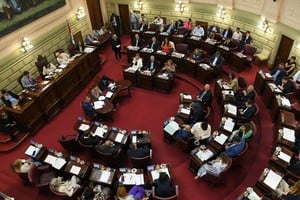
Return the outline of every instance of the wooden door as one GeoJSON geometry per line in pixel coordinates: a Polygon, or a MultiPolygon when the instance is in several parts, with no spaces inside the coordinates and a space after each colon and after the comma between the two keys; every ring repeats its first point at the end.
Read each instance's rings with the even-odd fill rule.
{"type": "Polygon", "coordinates": [[[118,5],[119,9],[120,19],[121,26],[121,30],[122,34],[130,34],[130,26],[129,13],[129,9],[128,4],[120,4],[118,5]]]}
{"type": "Polygon", "coordinates": [[[279,47],[277,53],[275,61],[275,65],[276,67],[279,63],[283,63],[287,61],[289,57],[290,52],[294,42],[295,41],[291,39],[284,35],[282,35],[279,47]]]}
{"type": "Polygon", "coordinates": [[[86,1],[90,18],[92,27],[92,29],[99,29],[104,25],[103,21],[102,14],[100,6],[100,1],[96,0],[88,1],[90,0],[86,1]]]}

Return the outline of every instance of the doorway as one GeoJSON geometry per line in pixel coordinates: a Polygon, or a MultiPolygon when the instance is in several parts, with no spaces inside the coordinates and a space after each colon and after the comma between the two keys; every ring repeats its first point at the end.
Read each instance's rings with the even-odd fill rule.
{"type": "Polygon", "coordinates": [[[100,6],[100,1],[86,1],[87,3],[88,10],[92,27],[92,29],[99,29],[104,25],[102,17],[102,12],[100,6]]]}
{"type": "Polygon", "coordinates": [[[286,62],[288,60],[290,52],[292,48],[294,42],[295,41],[290,38],[284,35],[282,35],[279,47],[277,51],[277,53],[275,61],[275,68],[278,64],[286,62]]]}
{"type": "Polygon", "coordinates": [[[129,12],[129,6],[126,4],[119,4],[118,6],[119,10],[121,25],[121,30],[122,34],[130,34],[130,29],[129,12]]]}

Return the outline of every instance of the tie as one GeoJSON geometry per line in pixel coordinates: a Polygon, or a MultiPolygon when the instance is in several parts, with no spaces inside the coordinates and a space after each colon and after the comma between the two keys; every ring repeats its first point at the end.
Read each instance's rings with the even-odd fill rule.
{"type": "Polygon", "coordinates": [[[228,30],[226,30],[224,36],[224,38],[227,38],[228,30]]]}
{"type": "Polygon", "coordinates": [[[151,49],[153,49],[154,43],[154,41],[151,45],[151,49]]]}
{"type": "Polygon", "coordinates": [[[217,62],[218,58],[219,57],[215,57],[214,61],[213,62],[213,66],[215,66],[217,62]]]}
{"type": "Polygon", "coordinates": [[[136,40],[136,47],[138,47],[138,40],[136,40]]]}

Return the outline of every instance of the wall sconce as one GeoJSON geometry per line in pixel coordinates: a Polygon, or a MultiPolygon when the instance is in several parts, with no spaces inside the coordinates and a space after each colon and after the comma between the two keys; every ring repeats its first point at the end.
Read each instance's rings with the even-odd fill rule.
{"type": "Polygon", "coordinates": [[[261,17],[261,21],[259,23],[257,27],[262,30],[262,31],[271,33],[272,31],[272,29],[271,29],[267,20],[265,17],[261,17]]]}
{"type": "Polygon", "coordinates": [[[217,7],[219,7],[219,9],[216,14],[216,16],[222,19],[225,19],[226,15],[226,10],[225,9],[222,5],[217,7]]]}
{"type": "Polygon", "coordinates": [[[297,43],[296,48],[300,50],[300,42],[298,42],[298,45],[297,43]]]}
{"type": "Polygon", "coordinates": [[[85,11],[83,7],[79,7],[76,14],[78,20],[83,18],[84,16],[85,18],[86,13],[85,15],[85,11]]]}
{"type": "Polygon", "coordinates": [[[143,9],[143,2],[140,0],[139,1],[135,3],[135,8],[141,10],[143,9]]]}
{"type": "Polygon", "coordinates": [[[185,6],[183,2],[181,1],[179,1],[176,7],[175,11],[179,11],[179,12],[183,13],[185,9],[185,6]]]}
{"type": "Polygon", "coordinates": [[[21,47],[21,51],[25,53],[29,50],[33,48],[33,46],[28,39],[29,38],[23,37],[22,40],[21,47]]]}

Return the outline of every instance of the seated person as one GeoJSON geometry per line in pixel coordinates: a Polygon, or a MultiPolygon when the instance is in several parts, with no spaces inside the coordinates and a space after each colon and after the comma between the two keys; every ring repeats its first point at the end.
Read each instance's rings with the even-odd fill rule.
{"type": "Polygon", "coordinates": [[[237,114],[237,118],[238,120],[245,119],[251,119],[253,118],[255,114],[257,109],[255,105],[251,100],[247,100],[245,103],[245,108],[243,109],[239,109],[237,114]]]}
{"type": "Polygon", "coordinates": [[[205,34],[205,32],[203,28],[199,23],[193,30],[192,32],[192,36],[203,37],[205,34]]]}
{"type": "Polygon", "coordinates": [[[198,122],[193,125],[191,129],[191,132],[194,137],[197,142],[201,140],[204,140],[210,137],[211,135],[211,126],[205,121],[201,122],[198,122]]]}
{"type": "Polygon", "coordinates": [[[154,35],[149,43],[148,42],[147,48],[148,48],[154,51],[157,51],[159,47],[159,43],[154,35]]]}
{"type": "Polygon", "coordinates": [[[183,28],[184,24],[184,22],[180,19],[178,19],[175,23],[176,29],[181,28],[183,28]]]}
{"type": "Polygon", "coordinates": [[[298,176],[300,176],[300,150],[298,150],[297,154],[293,156],[291,160],[290,161],[289,165],[287,169],[298,176]]]}
{"type": "Polygon", "coordinates": [[[62,177],[59,177],[53,178],[49,184],[53,187],[55,191],[66,194],[67,196],[72,197],[72,196],[76,190],[76,189],[80,187],[79,182],[81,180],[74,175],[73,175],[70,180],[68,180],[64,181],[62,177]]]}
{"type": "Polygon", "coordinates": [[[167,173],[163,172],[160,172],[159,174],[159,178],[154,180],[155,192],[156,196],[163,197],[169,197],[175,195],[176,193],[175,187],[174,187],[170,178],[167,173]]]}
{"type": "Polygon", "coordinates": [[[215,33],[220,33],[220,29],[218,25],[216,24],[218,23],[215,23],[209,27],[208,30],[208,35],[210,35],[212,31],[217,32],[215,33]]]}
{"type": "Polygon", "coordinates": [[[92,99],[98,100],[102,93],[102,92],[97,84],[95,84],[91,87],[90,91],[90,95],[92,99]]]}
{"type": "Polygon", "coordinates": [[[42,73],[45,78],[47,77],[45,76],[52,76],[55,72],[57,68],[51,63],[47,64],[49,65],[44,65],[43,67],[43,71],[42,73]]]}
{"type": "Polygon", "coordinates": [[[199,100],[202,104],[202,105],[206,106],[210,106],[212,102],[212,98],[213,98],[212,92],[210,88],[210,85],[209,84],[205,84],[204,87],[205,88],[201,91],[200,92],[198,96],[197,95],[197,100],[199,100]]]}
{"type": "Polygon", "coordinates": [[[241,40],[240,43],[240,50],[239,48],[240,51],[244,50],[244,46],[247,44],[251,44],[252,38],[250,34],[250,31],[247,31],[245,35],[243,35],[241,40]]]}
{"type": "Polygon", "coordinates": [[[197,174],[194,178],[195,180],[201,177],[202,177],[208,173],[206,172],[208,172],[216,176],[220,176],[218,175],[227,167],[228,163],[228,158],[225,153],[221,153],[219,157],[216,158],[216,159],[209,162],[201,166],[198,170],[197,174]]]}
{"type": "Polygon", "coordinates": [[[32,77],[28,71],[24,71],[23,74],[23,75],[20,81],[21,81],[21,84],[24,89],[26,89],[33,90],[38,89],[39,86],[38,85],[36,80],[32,77]]]}
{"type": "Polygon", "coordinates": [[[216,51],[216,53],[211,56],[209,62],[210,65],[218,70],[220,70],[222,67],[223,61],[223,57],[221,55],[220,51],[216,51]]]}
{"type": "Polygon", "coordinates": [[[153,55],[152,56],[151,54],[150,59],[147,64],[146,68],[144,67],[143,66],[143,70],[148,70],[152,72],[155,72],[158,68],[158,63],[153,55]]]}
{"type": "Polygon", "coordinates": [[[142,48],[143,46],[143,41],[140,37],[139,34],[135,34],[135,35],[132,41],[132,46],[138,47],[142,48]]]}
{"type": "Polygon", "coordinates": [[[97,136],[93,136],[89,131],[85,131],[87,132],[84,132],[80,134],[78,139],[82,144],[87,145],[95,146],[95,145],[99,144],[100,141],[101,143],[101,138],[97,136]]]}
{"type": "Polygon", "coordinates": [[[198,101],[195,101],[191,103],[191,110],[190,121],[191,123],[195,123],[199,121],[202,121],[203,120],[205,116],[205,111],[204,113],[202,102],[198,101]]]}
{"type": "Polygon", "coordinates": [[[66,52],[61,52],[57,51],[55,54],[57,61],[60,65],[67,65],[69,62],[70,57],[69,54],[65,53],[66,52]]]}
{"type": "Polygon", "coordinates": [[[244,107],[245,103],[248,100],[252,100],[250,101],[254,102],[256,94],[254,88],[254,86],[253,85],[249,85],[247,88],[247,89],[237,93],[236,96],[236,100],[238,108],[239,107],[244,107]]]}
{"type": "Polygon", "coordinates": [[[16,138],[14,134],[16,130],[18,130],[22,132],[24,132],[23,128],[17,124],[14,120],[10,119],[5,111],[3,111],[2,113],[1,111],[0,124],[0,131],[9,135],[12,140],[16,140],[16,138]]]}
{"type": "Polygon", "coordinates": [[[191,57],[191,58],[197,62],[201,61],[202,56],[201,52],[199,48],[195,48],[191,57]]]}
{"type": "Polygon", "coordinates": [[[117,193],[116,195],[118,200],[146,200],[149,198],[145,197],[145,191],[143,187],[141,186],[136,185],[132,187],[128,193],[125,187],[120,185],[117,189],[117,193]]]}
{"type": "Polygon", "coordinates": [[[188,30],[191,30],[192,28],[192,20],[190,17],[188,20],[184,22],[184,26],[182,26],[188,30]]]}
{"type": "Polygon", "coordinates": [[[284,64],[282,63],[280,63],[277,68],[274,68],[271,72],[272,77],[276,80],[274,81],[275,85],[281,85],[282,83],[282,78],[286,76],[286,71],[284,69],[284,64]]]}
{"type": "Polygon", "coordinates": [[[244,125],[240,126],[238,130],[233,131],[231,135],[228,140],[230,142],[232,142],[233,137],[238,136],[242,139],[247,139],[251,137],[253,133],[253,131],[250,123],[245,123],[244,125]]]}
{"type": "Polygon", "coordinates": [[[284,68],[286,72],[287,76],[291,77],[294,73],[294,72],[296,69],[296,58],[295,56],[291,56],[290,60],[289,58],[288,61],[284,64],[284,68]]]}
{"type": "Polygon", "coordinates": [[[138,158],[142,158],[147,156],[150,155],[150,149],[148,145],[144,145],[139,147],[137,147],[137,144],[133,144],[133,143],[129,145],[130,149],[128,151],[128,155],[131,157],[138,158]]]}
{"type": "Polygon", "coordinates": [[[283,77],[282,82],[282,84],[277,87],[280,89],[281,89],[284,95],[292,92],[292,83],[290,82],[288,77],[283,77]]]}
{"type": "Polygon", "coordinates": [[[33,161],[29,160],[21,159],[17,159],[13,162],[12,167],[16,173],[28,173],[31,168],[34,164],[33,161]]]}
{"type": "Polygon", "coordinates": [[[275,192],[277,195],[277,197],[281,197],[281,199],[294,200],[292,199],[296,200],[300,198],[300,181],[298,181],[292,186],[291,186],[283,179],[281,179],[281,180],[275,191],[275,192]]]}
{"type": "Polygon", "coordinates": [[[2,96],[1,97],[2,102],[8,107],[13,107],[18,104],[20,105],[21,104],[22,106],[23,102],[24,104],[26,100],[27,99],[14,93],[10,91],[8,91],[4,89],[2,89],[1,92],[2,96]]]}
{"type": "Polygon", "coordinates": [[[141,58],[139,53],[137,53],[133,59],[132,62],[131,68],[133,68],[135,70],[140,70],[143,66],[143,62],[142,58],[141,58]]]}
{"type": "Polygon", "coordinates": [[[212,31],[209,35],[208,39],[211,41],[216,42],[220,41],[218,40],[222,38],[218,38],[218,36],[216,32],[214,31],[212,31]]]}
{"type": "Polygon", "coordinates": [[[170,24],[166,25],[164,28],[163,32],[167,32],[169,36],[173,35],[176,31],[176,29],[175,22],[172,20],[171,19],[170,24]]]}
{"type": "Polygon", "coordinates": [[[141,21],[141,24],[140,22],[138,30],[142,33],[148,30],[148,23],[145,21],[141,21]]]}
{"type": "Polygon", "coordinates": [[[235,157],[244,150],[245,146],[245,140],[240,138],[239,136],[234,136],[232,140],[232,143],[230,144],[226,144],[225,147],[225,152],[228,156],[232,158],[235,157]]]}
{"type": "Polygon", "coordinates": [[[98,84],[99,87],[101,91],[105,91],[111,83],[115,83],[113,82],[115,81],[110,78],[106,76],[102,76],[98,84]]]}
{"type": "Polygon", "coordinates": [[[233,31],[232,31],[230,26],[229,25],[223,30],[222,35],[223,40],[226,40],[231,38],[233,34],[233,31]]]}
{"type": "Polygon", "coordinates": [[[162,69],[163,72],[167,72],[169,74],[174,74],[176,71],[176,65],[177,64],[173,63],[174,62],[170,59],[169,58],[162,69]]]}
{"type": "Polygon", "coordinates": [[[96,184],[96,185],[92,182],[91,181],[84,191],[81,196],[81,200],[108,200],[111,195],[111,189],[108,187],[101,186],[100,184],[96,184]]]}
{"type": "Polygon", "coordinates": [[[237,91],[239,87],[238,83],[238,79],[236,78],[234,73],[230,73],[229,76],[230,79],[229,84],[230,86],[234,92],[235,94],[236,92],[237,91]]]}
{"type": "Polygon", "coordinates": [[[121,148],[119,144],[115,144],[114,142],[110,140],[107,140],[101,144],[100,143],[95,146],[94,148],[99,152],[106,154],[114,154],[118,152],[120,148],[121,148]]]}
{"type": "Polygon", "coordinates": [[[168,41],[170,40],[166,37],[164,41],[162,42],[161,47],[163,52],[169,53],[173,51],[174,51],[175,47],[174,49],[174,44],[170,41],[168,41]]]}
{"type": "Polygon", "coordinates": [[[295,81],[299,88],[300,86],[300,70],[298,70],[293,77],[293,81],[295,81]]]}
{"type": "Polygon", "coordinates": [[[184,124],[182,126],[181,124],[181,129],[176,132],[178,133],[175,133],[175,140],[177,140],[181,139],[185,140],[193,136],[193,134],[191,132],[191,126],[193,125],[184,124]]]}
{"type": "Polygon", "coordinates": [[[82,107],[86,115],[86,116],[91,117],[93,117],[97,115],[97,113],[93,106],[92,101],[91,103],[91,98],[88,96],[86,96],[84,101],[81,102],[82,107]]]}
{"type": "Polygon", "coordinates": [[[43,79],[47,77],[45,76],[52,76],[55,72],[56,68],[53,64],[48,62],[45,56],[44,58],[42,55],[38,55],[37,61],[36,64],[38,66],[39,70],[41,73],[41,75],[43,79]]]}
{"type": "Polygon", "coordinates": [[[100,44],[100,41],[98,41],[98,38],[93,34],[88,34],[86,37],[86,43],[89,45],[97,44],[95,45],[100,44]]]}
{"type": "Polygon", "coordinates": [[[239,42],[242,40],[243,35],[240,31],[240,29],[241,28],[237,27],[235,32],[233,33],[232,38],[233,39],[239,42]]]}
{"type": "Polygon", "coordinates": [[[235,40],[231,38],[227,38],[223,43],[223,46],[225,46],[229,48],[229,50],[232,50],[238,47],[237,43],[233,41],[235,40]]]}

